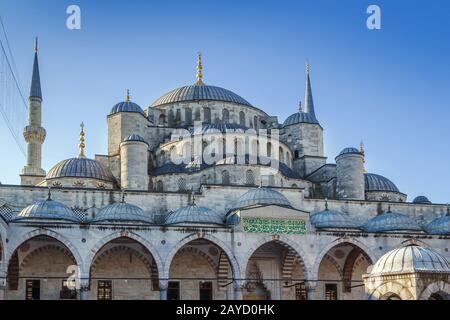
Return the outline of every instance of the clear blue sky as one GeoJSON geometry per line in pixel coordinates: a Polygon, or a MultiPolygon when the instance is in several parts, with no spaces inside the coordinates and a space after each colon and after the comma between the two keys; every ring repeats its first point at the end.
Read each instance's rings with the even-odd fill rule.
{"type": "MultiPolygon", "coordinates": [[[[124,99],[125,89],[130,87],[133,100],[144,108],[171,89],[194,82],[196,53],[201,50],[204,60],[204,79],[206,83],[228,88],[282,121],[297,109],[298,100],[304,98],[304,60],[309,59],[311,66],[311,77],[317,117],[324,128],[325,150],[329,162],[334,162],[334,157],[345,146],[358,146],[361,139],[366,143],[366,170],[389,177],[411,199],[423,193],[432,201],[443,203],[450,201],[450,3],[446,1],[253,1],[232,0],[222,1],[199,0],[185,1],[71,1],[37,0],[33,1],[1,0],[0,11],[5,23],[23,86],[28,90],[32,67],[33,37],[40,36],[40,63],[43,94],[43,124],[48,134],[43,149],[43,167],[47,170],[58,161],[77,155],[79,122],[85,121],[87,153],[90,157],[107,152],[107,135],[106,116],[113,105],[124,99]],[[71,4],[79,4],[82,12],[82,30],[66,30],[66,7],[71,4]],[[371,31],[366,28],[366,8],[371,4],[378,4],[382,11],[382,30],[371,31]]],[[[2,120],[0,127],[2,150],[0,160],[0,182],[5,183],[19,183],[19,173],[25,162],[2,120]]]]}

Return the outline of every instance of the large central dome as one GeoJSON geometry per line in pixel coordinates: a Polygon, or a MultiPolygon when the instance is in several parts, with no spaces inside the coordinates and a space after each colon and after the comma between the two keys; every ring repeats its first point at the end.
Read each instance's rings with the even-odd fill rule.
{"type": "Polygon", "coordinates": [[[152,104],[152,107],[157,107],[162,105],[180,102],[191,102],[205,100],[221,101],[228,102],[245,105],[252,107],[250,103],[243,98],[229,90],[219,87],[207,85],[189,85],[173,90],[166,94],[161,97],[152,104]]]}

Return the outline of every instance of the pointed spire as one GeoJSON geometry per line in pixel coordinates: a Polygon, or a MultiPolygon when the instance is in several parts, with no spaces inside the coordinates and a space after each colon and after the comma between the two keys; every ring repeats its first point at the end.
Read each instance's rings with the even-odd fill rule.
{"type": "Polygon", "coordinates": [[[78,158],[84,158],[85,156],[84,151],[85,145],[84,141],[85,142],[84,124],[83,122],[82,122],[80,126],[80,130],[79,147],[79,154],[78,158]]]}
{"type": "Polygon", "coordinates": [[[304,102],[304,108],[303,108],[305,113],[308,113],[315,118],[315,113],[313,99],[309,73],[310,71],[310,67],[308,61],[306,64],[306,88],[304,102]]]}
{"type": "Polygon", "coordinates": [[[129,102],[130,100],[130,91],[128,88],[126,94],[125,102],[129,102]]]}
{"type": "Polygon", "coordinates": [[[202,71],[202,57],[201,53],[198,53],[197,68],[197,80],[195,84],[195,85],[200,86],[204,85],[202,78],[203,78],[202,71]]]}
{"type": "Polygon", "coordinates": [[[39,68],[38,59],[38,38],[36,37],[35,41],[35,45],[34,49],[35,53],[34,59],[33,70],[31,86],[30,91],[30,97],[42,99],[41,87],[40,78],[39,68]]]}

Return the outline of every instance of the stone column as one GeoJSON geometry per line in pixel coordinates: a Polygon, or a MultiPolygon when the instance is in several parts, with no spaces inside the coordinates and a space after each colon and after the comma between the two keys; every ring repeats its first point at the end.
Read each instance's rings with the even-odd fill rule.
{"type": "Polygon", "coordinates": [[[242,300],[243,298],[243,281],[241,280],[235,280],[233,283],[233,292],[234,294],[233,299],[236,300],[242,300]]]}
{"type": "Polygon", "coordinates": [[[307,298],[307,300],[314,300],[315,290],[317,286],[317,282],[313,282],[309,281],[307,283],[306,281],[307,298]]]}
{"type": "Polygon", "coordinates": [[[89,279],[81,279],[80,282],[80,290],[79,288],[80,296],[80,300],[88,300],[88,296],[90,291],[89,279]]]}
{"type": "Polygon", "coordinates": [[[168,284],[168,280],[159,280],[160,296],[160,300],[167,300],[167,294],[168,284]]]}

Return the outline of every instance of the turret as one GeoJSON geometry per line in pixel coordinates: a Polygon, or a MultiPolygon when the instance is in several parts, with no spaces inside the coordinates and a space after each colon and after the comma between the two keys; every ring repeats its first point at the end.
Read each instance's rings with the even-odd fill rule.
{"type": "Polygon", "coordinates": [[[308,175],[325,164],[326,160],[323,149],[323,129],[316,118],[312,93],[309,69],[309,63],[306,66],[306,86],[304,102],[304,106],[300,105],[297,113],[293,114],[286,119],[283,125],[281,140],[289,146],[294,154],[293,165],[294,170],[304,177],[308,175]]]}
{"type": "Polygon", "coordinates": [[[337,175],[336,194],[336,199],[364,200],[365,198],[364,162],[364,155],[362,149],[361,151],[355,148],[344,148],[336,158],[336,165],[337,163],[336,171],[337,175]]]}
{"type": "Polygon", "coordinates": [[[148,168],[148,145],[140,135],[132,134],[123,141],[120,145],[120,167],[121,185],[122,189],[135,190],[148,190],[149,183],[148,168]]]}
{"type": "Polygon", "coordinates": [[[45,140],[46,134],[45,129],[41,126],[42,98],[38,58],[38,41],[36,37],[33,71],[29,98],[28,119],[28,124],[24,129],[23,133],[27,144],[27,161],[25,166],[22,171],[21,178],[21,185],[35,185],[42,181],[45,177],[46,173],[41,167],[42,157],[42,145],[45,140]]]}

